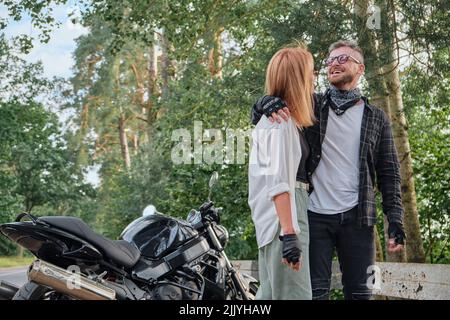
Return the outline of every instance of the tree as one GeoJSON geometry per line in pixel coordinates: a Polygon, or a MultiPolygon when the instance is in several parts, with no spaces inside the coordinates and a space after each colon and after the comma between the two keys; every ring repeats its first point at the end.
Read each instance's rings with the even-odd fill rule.
{"type": "MultiPolygon", "coordinates": [[[[73,154],[68,149],[56,114],[45,108],[42,103],[36,100],[45,101],[59,81],[52,82],[42,76],[42,66],[38,64],[29,64],[14,54],[16,47],[12,46],[2,37],[0,41],[0,70],[4,71],[2,80],[0,84],[2,91],[0,100],[0,222],[9,222],[21,211],[34,212],[37,207],[46,205],[50,210],[44,213],[48,215],[59,211],[62,215],[71,208],[62,211],[57,209],[91,195],[93,189],[84,182],[83,172],[76,167],[73,160],[73,154]]],[[[2,253],[13,253],[15,249],[2,238],[0,248],[2,253]]]]}
{"type": "Polygon", "coordinates": [[[445,49],[440,49],[432,54],[430,62],[433,67],[432,71],[425,69],[422,63],[417,62],[408,68],[405,72],[403,83],[405,105],[409,106],[406,113],[411,130],[410,138],[416,183],[417,198],[427,263],[448,263],[450,255],[450,243],[449,239],[450,217],[449,211],[450,205],[448,195],[450,191],[448,163],[447,159],[450,154],[450,150],[448,145],[449,135],[450,94],[447,84],[450,70],[448,64],[449,52],[445,49]]]}
{"type": "MultiPolygon", "coordinates": [[[[395,142],[399,156],[402,181],[402,195],[405,212],[405,227],[408,237],[406,252],[407,260],[413,262],[424,262],[425,256],[421,235],[414,180],[411,150],[408,135],[408,126],[406,118],[400,79],[401,57],[401,52],[406,52],[409,57],[416,59],[417,50],[416,46],[428,48],[429,53],[430,38],[438,47],[442,46],[443,40],[442,34],[448,27],[448,22],[439,10],[443,3],[419,3],[399,1],[374,1],[379,10],[380,29],[374,28],[369,29],[366,22],[370,13],[368,1],[355,1],[356,16],[356,23],[359,28],[360,43],[366,45],[366,50],[370,55],[367,70],[369,87],[379,104],[391,118],[395,142]],[[411,7],[423,9],[420,13],[425,21],[434,20],[433,31],[429,27],[427,23],[424,27],[417,24],[417,10],[411,15],[411,7]],[[399,8],[408,10],[399,15],[399,8]],[[423,33],[419,32],[427,30],[423,33]]],[[[388,255],[391,260],[405,260],[403,256],[388,255]]]]}
{"type": "MultiPolygon", "coordinates": [[[[53,11],[56,6],[67,3],[67,0],[44,0],[39,2],[31,0],[24,0],[22,1],[2,1],[2,6],[6,7],[7,13],[7,17],[0,17],[0,31],[2,31],[8,26],[9,20],[19,21],[26,16],[31,17],[31,25],[39,31],[38,36],[38,40],[42,43],[46,43],[49,41],[52,30],[60,25],[60,22],[56,21],[53,15],[53,11]]],[[[13,39],[19,49],[23,53],[29,53],[33,47],[33,41],[37,39],[28,34],[20,34],[13,39]]]]}
{"type": "MultiPolygon", "coordinates": [[[[202,121],[204,128],[249,130],[249,110],[254,101],[263,93],[265,69],[270,58],[279,48],[298,39],[305,42],[314,55],[316,70],[324,70],[322,61],[327,57],[329,44],[342,38],[358,40],[365,50],[367,73],[362,85],[372,103],[385,109],[391,116],[402,163],[403,187],[406,208],[405,223],[408,235],[408,259],[415,262],[422,259],[419,229],[424,237],[427,258],[431,261],[445,261],[448,253],[448,193],[446,155],[446,104],[448,74],[444,72],[448,58],[449,20],[444,1],[420,1],[392,0],[375,2],[381,9],[381,30],[367,29],[369,0],[339,1],[327,0],[294,2],[265,0],[261,1],[144,1],[92,0],[89,6],[80,6],[83,24],[90,29],[89,34],[78,39],[75,55],[74,77],[70,81],[73,90],[64,91],[68,102],[66,106],[75,112],[65,138],[69,154],[79,156],[74,167],[81,171],[93,164],[99,165],[101,182],[94,199],[88,195],[78,202],[69,200],[58,204],[45,203],[32,210],[46,210],[81,215],[95,224],[95,228],[112,237],[117,237],[125,225],[138,216],[147,204],[154,203],[161,212],[184,218],[189,209],[202,204],[207,194],[207,181],[213,169],[220,172],[220,183],[213,200],[224,209],[223,221],[232,236],[228,250],[233,258],[255,258],[257,250],[247,199],[247,164],[207,163],[175,165],[171,160],[172,132],[183,127],[193,136],[193,121],[202,121]],[[422,119],[434,124],[431,129],[423,126],[422,119]],[[416,180],[415,186],[411,184],[412,171],[416,180]],[[414,204],[414,189],[416,189],[417,209],[414,204]],[[96,214],[82,214],[86,210],[96,214]]],[[[51,11],[46,11],[47,5],[54,5],[55,1],[45,1],[40,3],[26,2],[22,6],[10,2],[7,7],[21,14],[35,10],[36,19],[44,23],[51,11]]],[[[202,135],[204,151],[215,144],[215,140],[202,135]]],[[[17,186],[20,176],[8,175],[4,182],[17,186]]],[[[317,82],[318,92],[325,87],[326,82],[323,71],[317,82]]],[[[223,155],[229,148],[224,142],[216,152],[223,155]]],[[[14,201],[24,201],[23,195],[16,194],[14,201]]],[[[378,249],[386,237],[380,233],[378,249]]],[[[13,83],[20,86],[28,82],[23,79],[13,83]]],[[[41,27],[51,29],[56,25],[48,24],[41,27]]],[[[34,81],[29,88],[34,89],[38,82],[34,81]]],[[[381,219],[377,229],[384,229],[381,219]]],[[[27,98],[20,104],[29,105],[27,98]]]]}

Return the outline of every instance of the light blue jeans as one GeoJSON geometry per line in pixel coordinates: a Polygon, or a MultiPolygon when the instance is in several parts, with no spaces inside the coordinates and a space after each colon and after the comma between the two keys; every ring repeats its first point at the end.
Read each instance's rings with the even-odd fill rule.
{"type": "Polygon", "coordinates": [[[299,240],[301,244],[302,254],[302,266],[300,271],[295,271],[282,263],[282,243],[278,238],[281,228],[279,224],[277,235],[271,243],[259,249],[259,277],[260,285],[256,297],[257,300],[312,300],[312,292],[310,276],[309,259],[309,229],[307,213],[308,199],[308,194],[306,190],[302,188],[295,188],[295,198],[298,220],[300,229],[299,240]]]}

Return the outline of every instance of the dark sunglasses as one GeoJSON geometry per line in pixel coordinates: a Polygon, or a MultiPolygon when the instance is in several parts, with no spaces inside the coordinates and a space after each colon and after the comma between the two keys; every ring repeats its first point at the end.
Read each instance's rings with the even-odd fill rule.
{"type": "Polygon", "coordinates": [[[325,60],[325,64],[328,66],[330,66],[332,65],[334,60],[336,59],[337,60],[339,64],[343,64],[347,62],[350,58],[355,62],[359,64],[361,64],[361,62],[357,59],[350,55],[346,54],[342,54],[334,57],[330,57],[325,60]]]}

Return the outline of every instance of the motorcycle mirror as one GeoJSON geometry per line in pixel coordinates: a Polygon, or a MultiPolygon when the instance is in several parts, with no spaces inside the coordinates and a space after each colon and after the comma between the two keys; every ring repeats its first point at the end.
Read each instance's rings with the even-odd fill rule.
{"type": "Polygon", "coordinates": [[[210,189],[217,183],[219,176],[217,171],[214,171],[209,181],[209,187],[210,189]]]}
{"type": "Polygon", "coordinates": [[[219,176],[217,171],[214,171],[210,178],[209,183],[209,192],[208,199],[210,202],[211,198],[212,187],[217,183],[219,176]]]}
{"type": "Polygon", "coordinates": [[[142,216],[144,217],[153,215],[157,213],[156,208],[154,205],[148,205],[143,211],[143,212],[142,216]]]}

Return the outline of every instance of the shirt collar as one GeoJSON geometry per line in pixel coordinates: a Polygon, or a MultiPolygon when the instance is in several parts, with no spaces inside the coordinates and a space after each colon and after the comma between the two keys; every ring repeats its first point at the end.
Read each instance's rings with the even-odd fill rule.
{"type": "MultiPolygon", "coordinates": [[[[324,109],[327,105],[328,95],[329,93],[329,89],[327,89],[324,94],[325,99],[322,100],[321,109],[324,109]]],[[[366,107],[371,111],[373,111],[373,106],[371,106],[367,97],[363,96],[361,98],[364,102],[365,107],[366,107]]]]}

